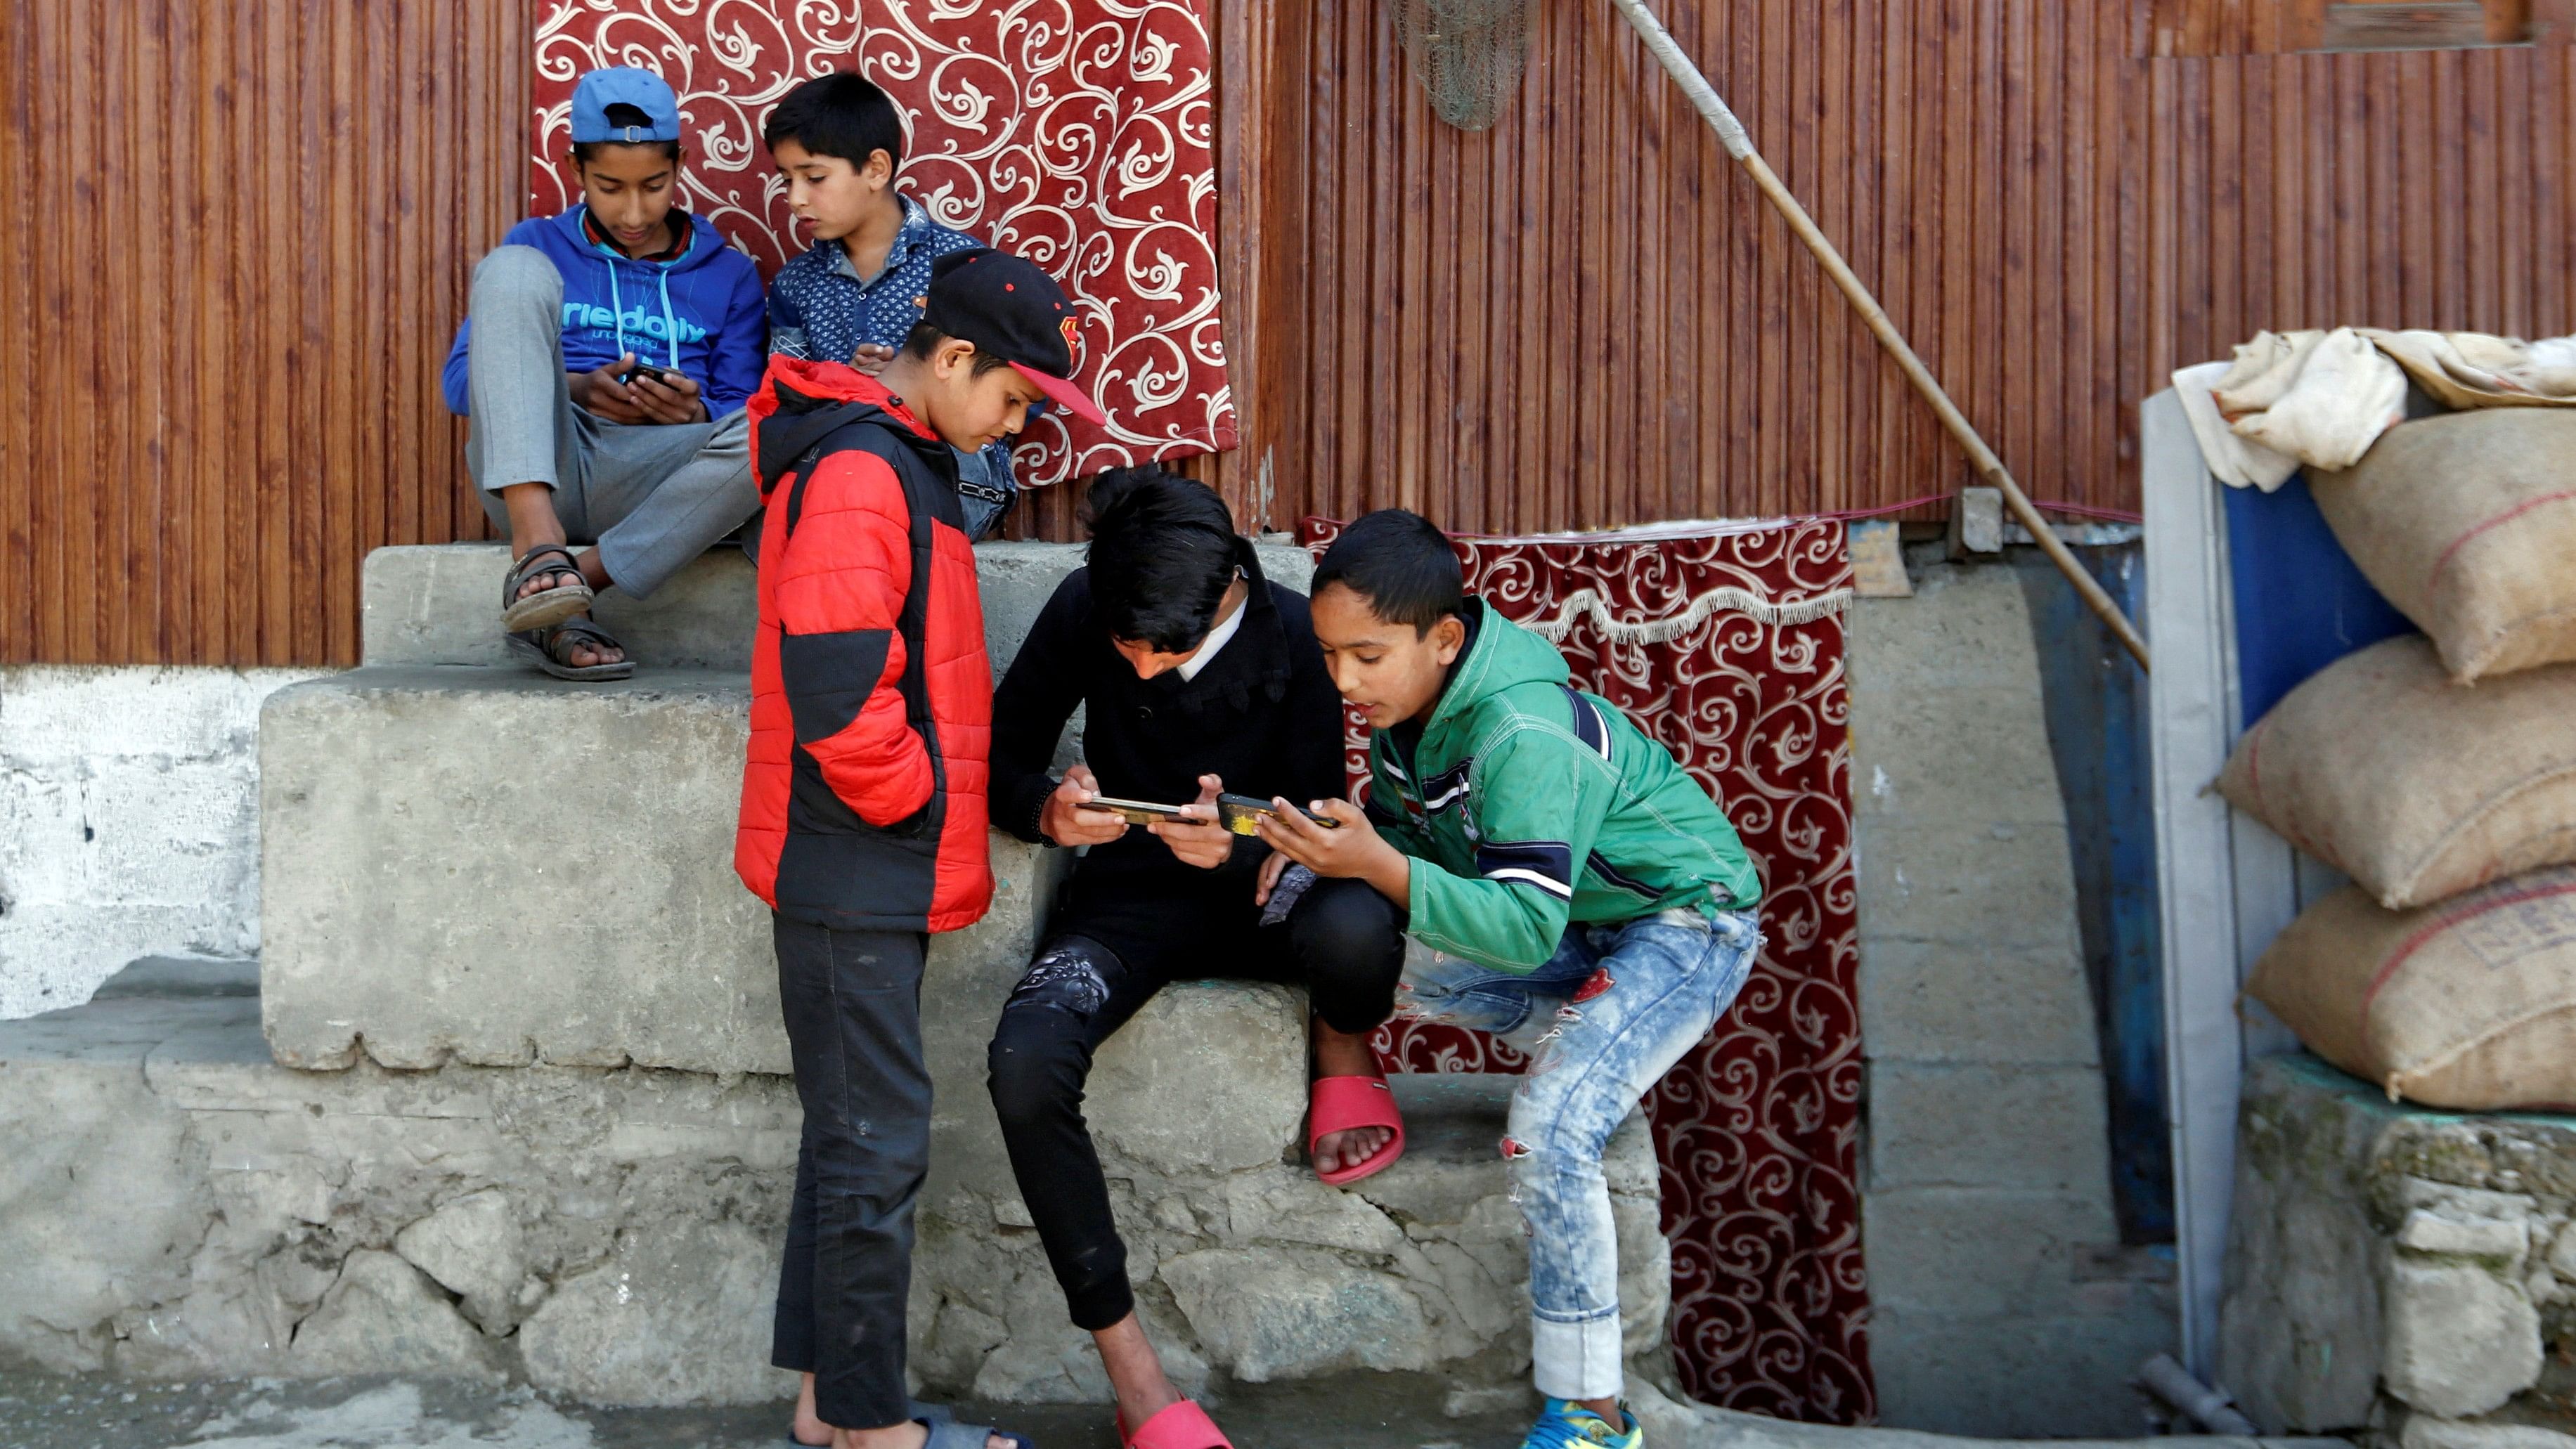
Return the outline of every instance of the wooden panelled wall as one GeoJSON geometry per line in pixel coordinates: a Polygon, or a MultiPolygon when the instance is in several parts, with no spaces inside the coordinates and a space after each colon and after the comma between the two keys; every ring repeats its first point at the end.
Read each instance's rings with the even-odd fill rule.
{"type": "Polygon", "coordinates": [[[464,494],[457,432],[437,398],[437,373],[461,308],[470,256],[523,208],[529,25],[521,0],[13,0],[0,11],[0,190],[13,206],[12,262],[1,269],[0,464],[0,661],[345,664],[357,656],[358,568],[372,546],[480,534],[483,519],[464,494]]]}
{"type": "MultiPolygon", "coordinates": [[[[2575,331],[2576,71],[2564,46],[2367,54],[2149,59],[2154,0],[1656,0],[1656,9],[2033,496],[2119,511],[2136,507],[2136,406],[2176,366],[2221,355],[2259,328],[2363,323],[2553,334],[2575,331]]],[[[1962,457],[1604,0],[1540,0],[1520,94],[1491,132],[1464,134],[1430,115],[1378,0],[1278,0],[1272,88],[1306,123],[1274,144],[1263,243],[1297,253],[1254,306],[1264,349],[1236,365],[1250,444],[1223,471],[1247,515],[1275,525],[1401,503],[1460,530],[1503,532],[1597,527],[1668,518],[1867,509],[1971,483],[1962,457]]]]}
{"type": "MultiPolygon", "coordinates": [[[[522,206],[527,20],[519,0],[21,0],[0,13],[8,194],[21,206],[24,261],[0,272],[0,303],[26,322],[0,344],[0,660],[315,663],[354,659],[359,561],[376,544],[481,535],[434,382],[472,257],[522,206]]],[[[1536,0],[1526,79],[1498,127],[1463,134],[1430,115],[1378,0],[1210,3],[1218,50],[1229,332],[1247,446],[1192,466],[1224,488],[1249,527],[1404,503],[1465,531],[1504,532],[1872,507],[1948,492],[1970,480],[1956,451],[1603,0],[1536,0]]],[[[2035,497],[2106,509],[2135,507],[2135,406],[2176,365],[2219,355],[2258,328],[2360,323],[2556,334],[2576,331],[2576,73],[2566,47],[2153,58],[2156,0],[1656,0],[1671,27],[2035,497]]],[[[1071,538],[1072,489],[1035,498],[1015,532],[1071,538]]]]}

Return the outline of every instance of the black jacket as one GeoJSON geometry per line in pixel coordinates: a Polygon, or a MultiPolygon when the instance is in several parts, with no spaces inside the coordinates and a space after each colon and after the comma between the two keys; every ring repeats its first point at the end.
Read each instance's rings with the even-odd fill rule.
{"type": "MultiPolygon", "coordinates": [[[[1219,774],[1228,792],[1303,801],[1345,794],[1342,708],[1314,638],[1306,597],[1266,582],[1249,541],[1238,540],[1238,559],[1250,586],[1238,632],[1192,681],[1174,671],[1141,681],[1093,616],[1088,569],[1069,574],[1043,609],[995,694],[991,761],[993,823],[1025,840],[1039,841],[1039,814],[1058,781],[1050,771],[1058,738],[1077,704],[1087,709],[1081,752],[1105,795],[1179,805],[1196,799],[1200,774],[1219,774]]],[[[1161,840],[1136,827],[1118,841],[1091,849],[1080,872],[1090,882],[1117,877],[1181,888],[1205,888],[1256,869],[1268,848],[1246,837],[1227,866],[1207,872],[1180,862],[1161,840]]],[[[1247,878],[1226,887],[1250,890],[1247,878]]]]}

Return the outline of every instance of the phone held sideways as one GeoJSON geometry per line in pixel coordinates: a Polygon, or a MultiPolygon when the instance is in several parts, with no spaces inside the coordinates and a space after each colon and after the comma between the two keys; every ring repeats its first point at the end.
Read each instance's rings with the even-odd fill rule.
{"type": "MultiPolygon", "coordinates": [[[[1221,823],[1232,833],[1245,836],[1255,835],[1257,819],[1277,813],[1269,801],[1243,795],[1221,794],[1216,803],[1221,823]]],[[[1114,814],[1132,824],[1149,825],[1156,821],[1182,818],[1180,806],[1102,797],[1082,803],[1080,808],[1114,814]]],[[[1301,808],[1300,812],[1312,823],[1325,828],[1338,828],[1338,821],[1301,808]]]]}
{"type": "Polygon", "coordinates": [[[1148,825],[1160,820],[1180,818],[1180,807],[1176,806],[1104,797],[1096,797],[1078,806],[1082,809],[1115,815],[1131,824],[1148,825]]]}

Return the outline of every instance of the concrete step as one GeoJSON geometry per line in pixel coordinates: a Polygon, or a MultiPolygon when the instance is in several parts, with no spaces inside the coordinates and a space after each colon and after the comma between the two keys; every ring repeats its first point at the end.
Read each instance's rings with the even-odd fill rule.
{"type": "MultiPolygon", "coordinates": [[[[766,915],[731,873],[732,837],[747,726],[752,572],[738,550],[713,550],[646,604],[606,595],[600,617],[632,620],[643,667],[626,682],[570,685],[504,662],[493,614],[507,550],[491,544],[378,549],[365,566],[367,667],[279,691],[261,715],[264,985],[269,1035],[282,1064],[335,1069],[364,1054],[383,1066],[420,1070],[453,1059],[472,1064],[642,1065],[714,1072],[785,1070],[766,915]]],[[[937,943],[932,990],[1008,988],[1028,955],[1062,860],[996,834],[991,847],[1001,890],[985,923],[937,943]]],[[[989,645],[999,668],[1082,551],[1062,545],[997,544],[978,549],[989,645]]],[[[1311,572],[1303,551],[1269,545],[1264,566],[1298,584],[1311,572]]]]}
{"type": "MultiPolygon", "coordinates": [[[[787,1070],[766,912],[732,874],[733,833],[750,705],[746,676],[708,670],[652,669],[624,682],[576,686],[508,667],[369,667],[288,687],[269,698],[261,714],[262,986],[269,1038],[283,1065],[334,1070],[365,1056],[386,1067],[426,1070],[452,1059],[473,1065],[638,1065],[714,1072],[787,1070]]],[[[1035,927],[1040,852],[1011,843],[999,847],[1003,897],[988,925],[943,942],[943,957],[1027,955],[1035,927]]]]}
{"type": "MultiPolygon", "coordinates": [[[[769,1314],[800,1120],[792,1085],[780,1076],[552,1066],[298,1072],[270,1062],[251,998],[124,995],[0,1029],[0,1216],[0,1361],[145,1379],[386,1373],[527,1385],[603,1405],[773,1404],[793,1389],[766,1361],[769,1314]]],[[[1170,989],[1100,1054],[1090,1105],[1144,1310],[1177,1375],[1196,1393],[1360,1374],[1437,1375],[1443,1394],[1424,1414],[1520,1412],[1527,1361],[1525,1244],[1496,1153],[1509,1079],[1397,1078],[1413,1144],[1405,1161],[1346,1192],[1325,1187],[1290,1159],[1302,1109],[1301,1004],[1278,988],[1204,984],[1170,989]]],[[[979,1081],[983,1024],[942,1024],[933,1047],[940,1082],[933,1176],[922,1197],[913,1291],[914,1369],[925,1393],[1006,1402],[1101,1403],[1107,1395],[1086,1338],[1072,1329],[993,1136],[979,1081]]],[[[1650,1370],[1662,1351],[1670,1266],[1657,1228],[1657,1172],[1642,1119],[1631,1117],[1609,1150],[1630,1348],[1650,1370]]]]}
{"type": "MultiPolygon", "coordinates": [[[[510,662],[497,626],[499,594],[511,560],[505,544],[476,543],[381,548],[369,554],[362,572],[362,659],[368,665],[504,665],[510,662]]],[[[650,668],[698,668],[747,671],[756,614],[755,570],[740,548],[723,544],[680,572],[648,601],[611,590],[599,600],[595,616],[650,668]]],[[[992,542],[976,548],[989,651],[998,676],[1061,579],[1083,561],[1080,545],[992,542]]],[[[1288,543],[1259,544],[1265,575],[1303,592],[1312,573],[1312,555],[1288,543]]]]}

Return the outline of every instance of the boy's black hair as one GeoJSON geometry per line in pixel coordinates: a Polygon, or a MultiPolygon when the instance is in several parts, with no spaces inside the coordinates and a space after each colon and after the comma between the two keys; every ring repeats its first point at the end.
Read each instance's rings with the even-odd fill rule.
{"type": "MultiPolygon", "coordinates": [[[[948,335],[926,322],[914,323],[905,338],[900,351],[925,362],[934,355],[941,344],[948,340],[948,335]]],[[[970,376],[978,378],[1008,365],[1008,360],[998,354],[978,349],[975,354],[970,376]]]]}
{"type": "Polygon", "coordinates": [[[1144,642],[1165,654],[1194,650],[1208,635],[1237,572],[1239,542],[1228,507],[1208,485],[1150,465],[1106,472],[1090,486],[1081,514],[1093,538],[1086,555],[1094,613],[1115,640],[1144,642]]]}
{"type": "Polygon", "coordinates": [[[780,143],[793,139],[812,155],[840,157],[864,169],[873,151],[886,151],[891,168],[899,170],[904,154],[903,118],[896,104],[880,87],[856,72],[835,72],[807,80],[788,93],[771,111],[763,127],[764,144],[774,151],[780,143]]]}
{"type": "MultiPolygon", "coordinates": [[[[634,127],[650,129],[653,123],[650,117],[639,107],[624,103],[611,103],[602,113],[611,127],[634,127]]],[[[620,142],[574,142],[570,148],[576,162],[585,164],[593,160],[599,146],[631,144],[620,142]]],[[[641,145],[659,145],[667,159],[677,161],[681,154],[681,143],[674,141],[630,143],[641,145]]]]}
{"type": "Polygon", "coordinates": [[[1327,549],[1312,576],[1311,593],[1319,596],[1327,586],[1338,584],[1368,601],[1373,613],[1385,622],[1411,625],[1420,638],[1444,618],[1463,613],[1463,570],[1453,546],[1437,527],[1420,515],[1401,508],[1371,512],[1349,525],[1327,549]]]}

